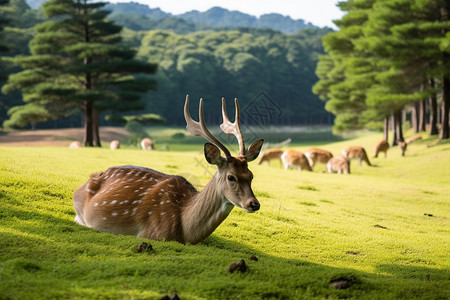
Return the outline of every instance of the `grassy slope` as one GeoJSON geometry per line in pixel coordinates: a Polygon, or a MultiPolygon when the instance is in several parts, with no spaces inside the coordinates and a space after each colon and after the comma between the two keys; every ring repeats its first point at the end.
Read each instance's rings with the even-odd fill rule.
{"type": "MultiPolygon", "coordinates": [[[[448,191],[450,176],[450,143],[427,148],[430,141],[424,140],[410,145],[406,157],[401,157],[399,149],[391,149],[387,158],[371,159],[376,167],[359,166],[353,161],[351,175],[323,174],[321,166],[314,173],[281,170],[277,164],[259,166],[255,163],[250,165],[255,177],[253,186],[262,206],[259,212],[250,215],[236,208],[214,234],[199,245],[184,245],[173,242],[151,241],[154,252],[139,254],[136,250],[142,239],[101,233],[75,224],[71,198],[73,191],[86,181],[90,173],[115,165],[131,164],[150,167],[168,173],[185,175],[196,185],[205,185],[214,169],[205,165],[201,152],[144,152],[136,150],[37,148],[0,148],[0,299],[88,298],[93,299],[157,299],[176,290],[181,299],[253,299],[257,298],[298,299],[348,298],[361,299],[447,299],[450,295],[450,209],[448,191]],[[243,274],[226,272],[230,263],[244,258],[250,270],[243,274]],[[354,282],[348,289],[334,289],[329,282],[340,277],[350,278],[354,282]],[[259,258],[258,262],[247,259],[253,254],[259,258]]],[[[348,144],[365,145],[370,155],[379,135],[368,135],[352,141],[334,143],[323,147],[337,154],[348,144]]]]}

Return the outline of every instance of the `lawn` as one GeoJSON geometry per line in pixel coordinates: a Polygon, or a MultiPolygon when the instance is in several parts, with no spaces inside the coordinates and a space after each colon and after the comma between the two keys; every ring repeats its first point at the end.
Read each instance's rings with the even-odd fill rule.
{"type": "MultiPolygon", "coordinates": [[[[90,174],[117,165],[137,165],[184,176],[200,189],[207,183],[215,170],[205,162],[200,144],[196,150],[191,144],[188,151],[160,151],[146,152],[136,149],[74,149],[50,147],[0,147],[0,299],[157,299],[175,293],[182,299],[450,299],[450,143],[435,144],[435,140],[426,139],[410,144],[405,157],[401,157],[399,148],[390,149],[387,158],[372,159],[373,167],[352,162],[350,175],[325,174],[321,165],[313,172],[284,171],[277,163],[259,165],[255,161],[249,166],[254,174],[253,189],[261,204],[261,210],[251,215],[235,207],[230,215],[209,238],[197,245],[184,245],[176,242],[150,241],[133,237],[100,233],[75,223],[71,194],[87,180],[90,174]],[[227,272],[230,264],[245,259],[247,272],[227,272]],[[141,242],[151,243],[153,250],[138,252],[141,242]]],[[[354,139],[320,145],[338,155],[345,146],[357,144],[365,146],[371,158],[374,145],[382,136],[378,134],[368,133],[354,139]]],[[[315,144],[302,144],[292,145],[301,151],[315,144]]]]}

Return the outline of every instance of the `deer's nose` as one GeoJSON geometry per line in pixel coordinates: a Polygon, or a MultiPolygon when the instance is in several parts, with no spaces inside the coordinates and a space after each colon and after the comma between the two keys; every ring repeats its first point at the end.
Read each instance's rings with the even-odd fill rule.
{"type": "Polygon", "coordinates": [[[256,211],[260,209],[260,203],[256,201],[252,201],[250,204],[251,209],[254,211],[256,211]]]}

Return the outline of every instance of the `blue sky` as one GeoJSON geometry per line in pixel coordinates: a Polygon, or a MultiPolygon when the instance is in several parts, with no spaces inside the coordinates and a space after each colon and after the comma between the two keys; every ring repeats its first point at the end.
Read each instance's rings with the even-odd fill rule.
{"type": "MultiPolygon", "coordinates": [[[[344,15],[336,6],[337,0],[245,0],[134,0],[133,1],[148,5],[152,8],[158,7],[167,12],[174,14],[178,14],[193,10],[205,11],[214,6],[218,6],[232,10],[238,10],[245,13],[256,16],[272,12],[279,13],[283,15],[287,15],[294,19],[302,19],[315,25],[322,27],[326,26],[337,29],[331,20],[339,19],[344,15]]],[[[113,3],[122,2],[132,2],[124,0],[108,0],[113,3]]]]}

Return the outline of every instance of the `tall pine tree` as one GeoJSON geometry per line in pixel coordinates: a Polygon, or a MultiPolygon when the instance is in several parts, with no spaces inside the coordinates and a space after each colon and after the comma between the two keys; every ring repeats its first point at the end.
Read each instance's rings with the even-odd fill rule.
{"type": "Polygon", "coordinates": [[[99,123],[99,113],[105,111],[120,112],[145,108],[141,98],[142,93],[155,87],[155,81],[148,76],[156,72],[156,65],[134,59],[135,51],[123,45],[119,34],[122,28],[107,20],[108,11],[103,9],[106,3],[83,0],[51,0],[43,3],[43,11],[48,20],[35,27],[37,34],[30,43],[31,57],[15,57],[15,62],[25,70],[11,76],[2,91],[8,92],[15,89],[22,89],[24,101],[43,106],[55,117],[59,117],[79,108],[84,114],[85,137],[83,142],[85,146],[100,146],[99,123]]]}

